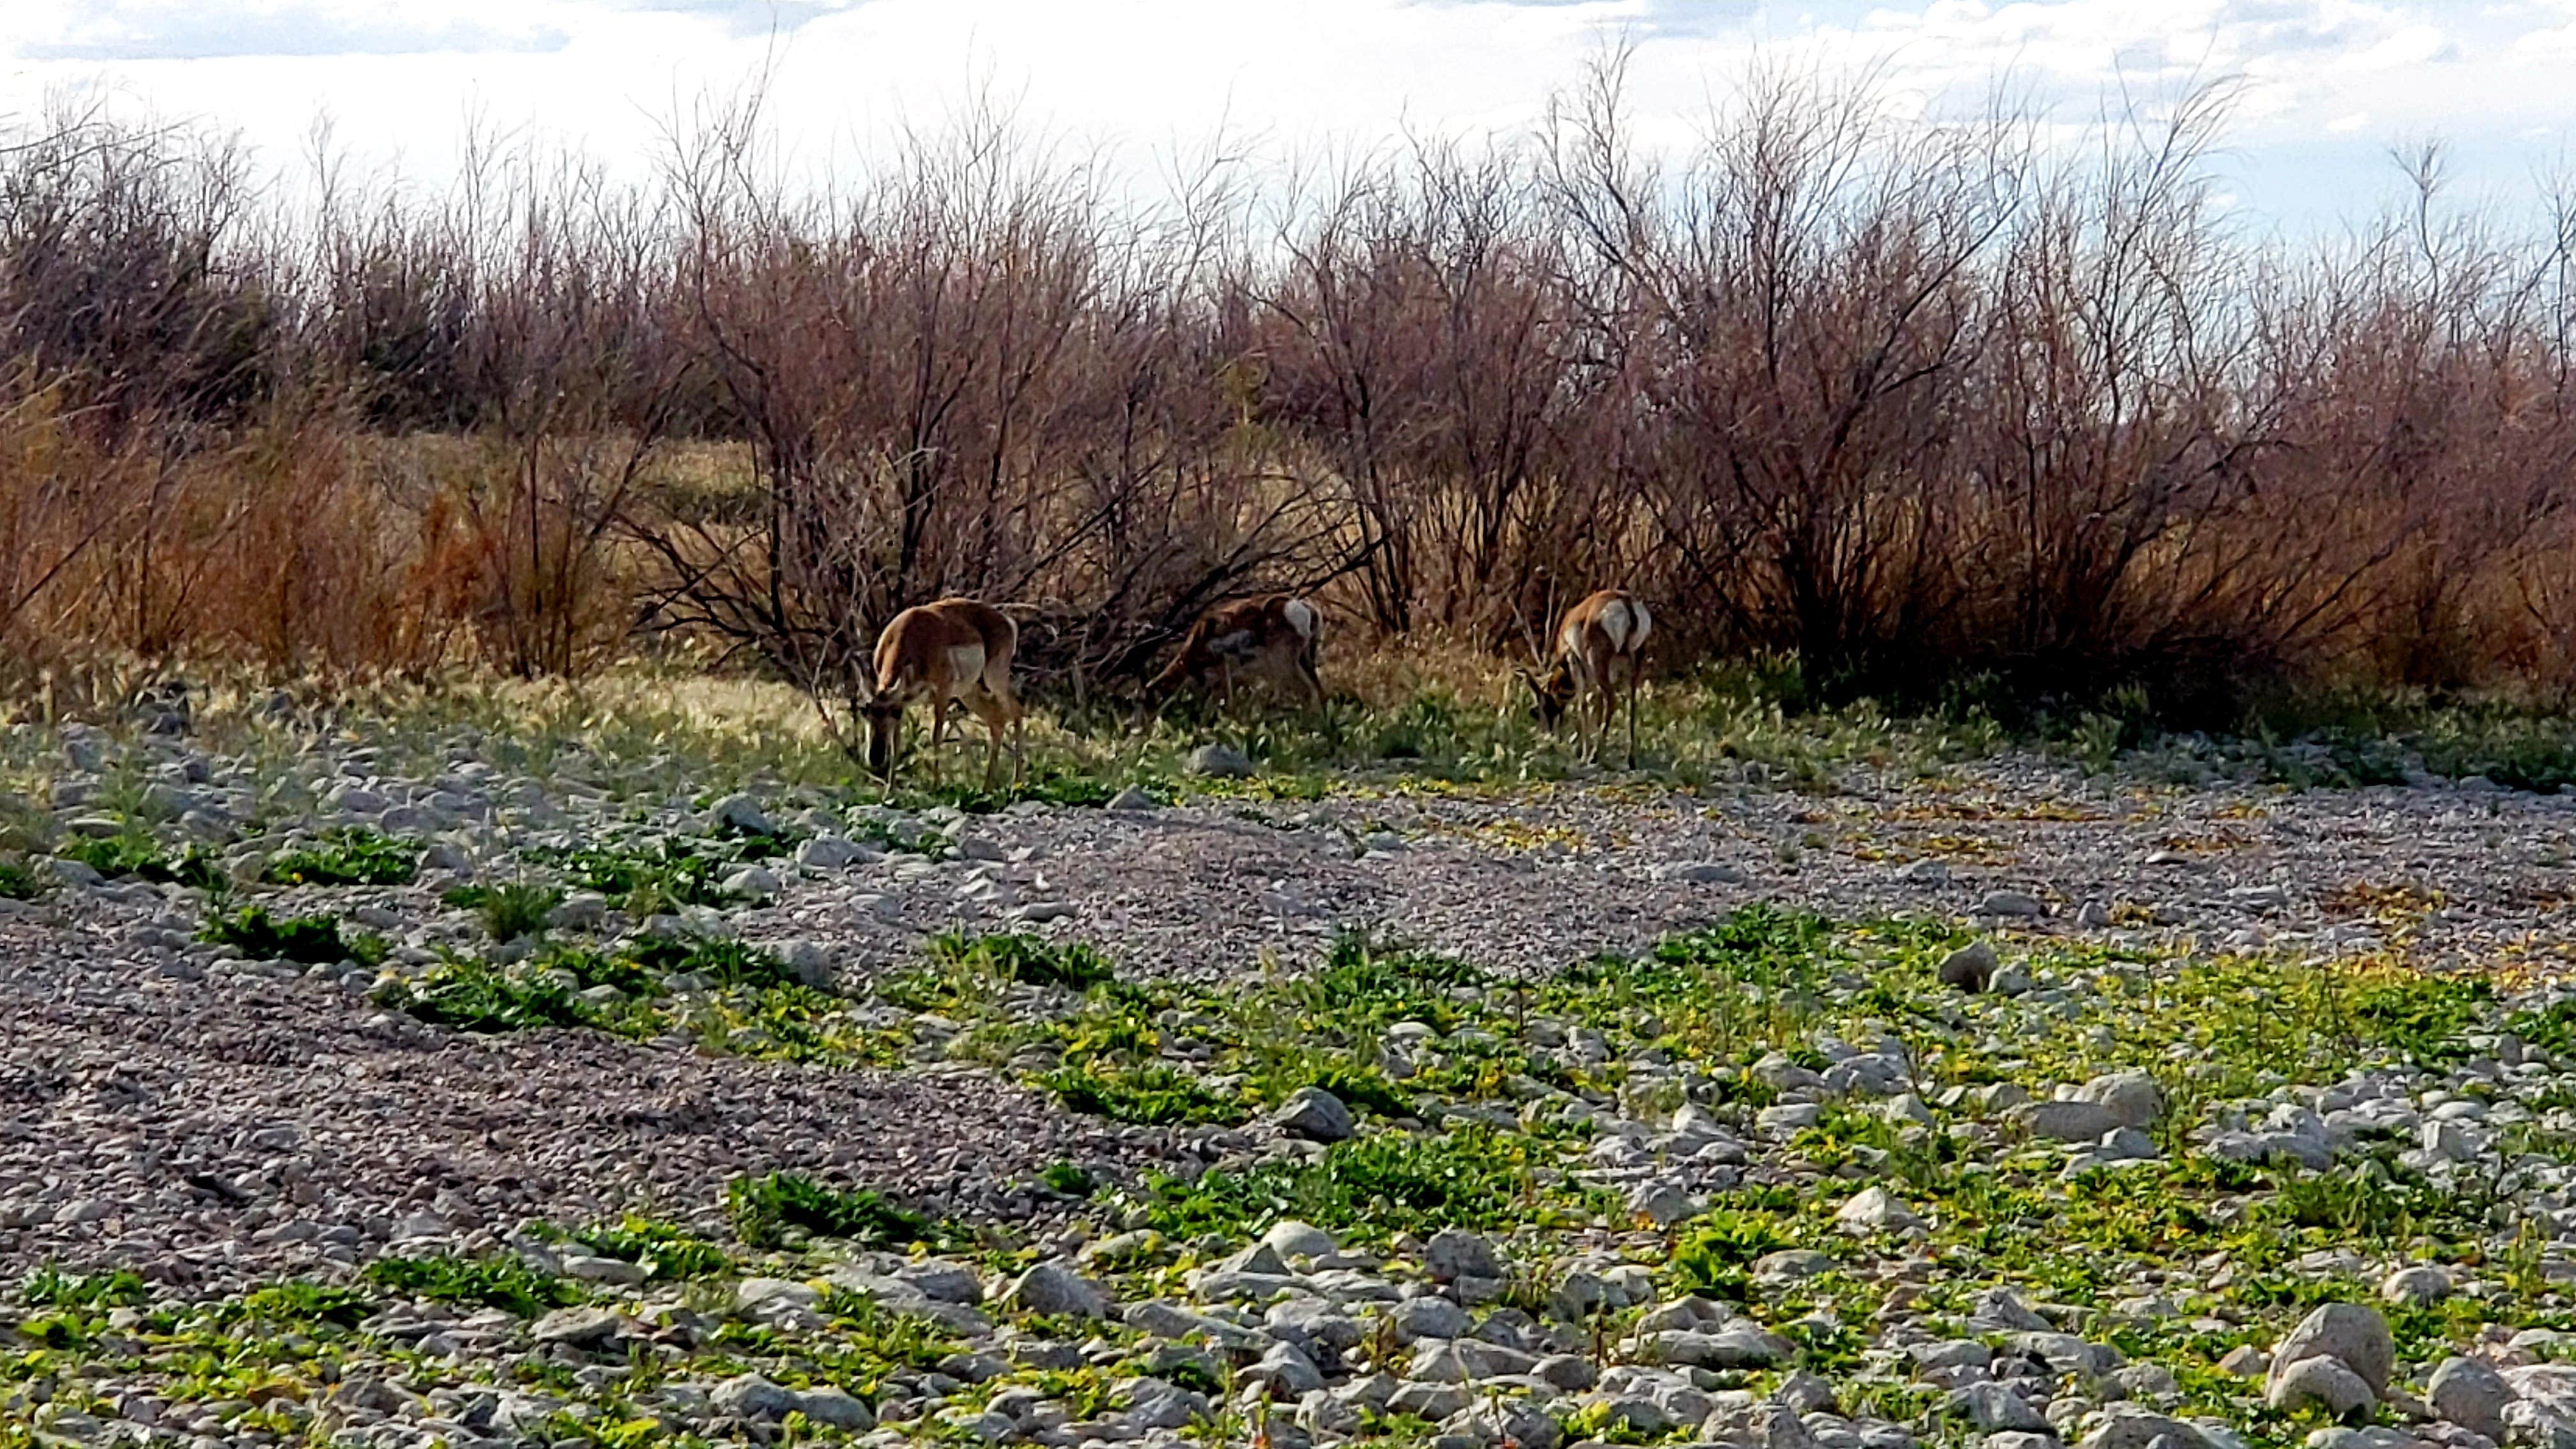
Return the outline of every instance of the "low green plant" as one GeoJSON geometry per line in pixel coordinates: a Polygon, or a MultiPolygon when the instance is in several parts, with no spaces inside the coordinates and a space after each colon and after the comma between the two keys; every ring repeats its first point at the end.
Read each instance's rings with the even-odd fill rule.
{"type": "Polygon", "coordinates": [[[1071,1110],[1130,1124],[1165,1125],[1240,1121],[1246,1110],[1241,1100],[1209,1089],[1187,1073],[1161,1061],[1127,1064],[1103,1058],[1057,1068],[1033,1079],[1071,1110]]]}
{"type": "Polygon", "coordinates": [[[418,844],[389,837],[366,827],[347,827],[326,832],[313,843],[271,857],[260,874],[267,883],[285,885],[403,885],[416,878],[422,853],[418,844]]]}
{"type": "Polygon", "coordinates": [[[184,885],[207,890],[220,890],[229,884],[217,860],[201,847],[192,844],[174,857],[149,836],[130,833],[106,837],[82,837],[66,841],[56,849],[57,856],[84,864],[107,878],[133,876],[158,883],[184,885]]]}
{"type": "Polygon", "coordinates": [[[774,1172],[761,1177],[736,1179],[727,1185],[726,1202],[738,1238],[747,1246],[764,1249],[779,1246],[791,1232],[845,1240],[871,1248],[899,1247],[931,1238],[937,1229],[927,1216],[898,1206],[873,1190],[837,1190],[798,1174],[774,1172]]]}
{"type": "Polygon", "coordinates": [[[666,840],[649,847],[587,846],[568,849],[535,848],[523,853],[532,860],[559,868],[573,887],[600,892],[635,917],[664,913],[689,905],[718,905],[729,899],[720,882],[732,860],[666,840]]]}
{"type": "Polygon", "coordinates": [[[0,858],[0,897],[21,901],[32,901],[45,894],[50,878],[22,857],[0,858]]]}
{"type": "Polygon", "coordinates": [[[255,1289],[228,1307],[235,1311],[218,1315],[228,1321],[236,1317],[295,1324],[329,1324],[353,1329],[375,1310],[370,1296],[348,1287],[295,1279],[255,1289]]]}
{"type": "Polygon", "coordinates": [[[560,888],[528,882],[511,882],[473,888],[479,892],[472,905],[487,935],[495,941],[505,942],[542,933],[553,910],[563,901],[564,893],[560,888]]]}
{"type": "Polygon", "coordinates": [[[431,1024],[468,1032],[488,1034],[553,1027],[576,1027],[596,1024],[597,1014],[562,985],[540,977],[521,977],[477,960],[442,963],[418,981],[391,983],[380,995],[381,1002],[431,1024]]]}
{"type": "Polygon", "coordinates": [[[1081,942],[1056,943],[1021,933],[973,935],[951,931],[932,938],[923,949],[933,963],[940,966],[994,976],[1023,984],[1085,990],[1115,980],[1114,964],[1096,948],[1081,942]]]}
{"type": "Polygon", "coordinates": [[[1534,1139],[1481,1124],[1430,1134],[1381,1132],[1332,1145],[1316,1160],[1262,1162],[1238,1171],[1211,1170],[1190,1183],[1167,1177],[1149,1178],[1143,1210],[1148,1225],[1174,1236],[1246,1235],[1279,1218],[1294,1217],[1330,1231],[1369,1237],[1404,1231],[1424,1233],[1448,1227],[1491,1231],[1530,1220],[1551,1195],[1566,1195],[1565,1207],[1599,1208],[1607,1195],[1541,1183],[1554,1166],[1548,1150],[1534,1139]]]}
{"type": "Polygon", "coordinates": [[[600,1256],[636,1263],[645,1268],[652,1278],[676,1280],[709,1276],[727,1271],[732,1263],[722,1249],[669,1222],[631,1214],[613,1224],[598,1224],[563,1235],[600,1256]]]}
{"type": "Polygon", "coordinates": [[[39,1266],[21,1286],[20,1297],[29,1307],[57,1309],[96,1309],[143,1304],[151,1297],[148,1285],[136,1271],[122,1269],[83,1275],[65,1274],[55,1263],[48,1262],[39,1266]]]}
{"type": "Polygon", "coordinates": [[[327,915],[274,918],[264,906],[250,905],[233,912],[210,917],[198,934],[203,941],[233,947],[252,959],[292,961],[303,964],[326,964],[350,959],[369,966],[380,965],[389,950],[384,940],[368,933],[345,938],[337,918],[327,915]]]}
{"type": "Polygon", "coordinates": [[[797,976],[776,954],[734,939],[697,939],[677,940],[665,938],[625,947],[626,955],[637,964],[666,973],[700,975],[720,987],[768,990],[799,985],[797,976]]]}
{"type": "Polygon", "coordinates": [[[1671,1275],[1676,1291],[1741,1299],[1746,1296],[1748,1266],[1765,1255],[1794,1245],[1778,1218],[1763,1212],[1720,1208],[1688,1226],[1676,1241],[1671,1260],[1671,1275]]]}
{"type": "Polygon", "coordinates": [[[1098,1190],[1098,1183],[1090,1172],[1079,1165],[1068,1161],[1059,1161],[1049,1165],[1041,1174],[1040,1181],[1048,1190],[1076,1198],[1088,1198],[1098,1190]]]}
{"type": "Polygon", "coordinates": [[[369,1264],[363,1274],[364,1280],[386,1290],[414,1298],[497,1307],[526,1318],[580,1302],[584,1296],[577,1283],[542,1272],[517,1258],[474,1258],[440,1255],[427,1257],[385,1256],[369,1264]]]}

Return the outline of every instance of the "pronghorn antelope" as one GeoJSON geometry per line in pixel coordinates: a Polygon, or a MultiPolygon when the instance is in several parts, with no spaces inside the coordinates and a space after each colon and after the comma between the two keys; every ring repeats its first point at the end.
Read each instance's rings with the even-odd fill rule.
{"type": "Polygon", "coordinates": [[[1148,684],[1148,696],[1158,704],[1186,685],[1203,685],[1212,674],[1216,679],[1228,710],[1236,677],[1267,677],[1284,686],[1301,683],[1320,711],[1326,701],[1316,665],[1321,613],[1310,600],[1281,593],[1220,604],[1198,617],[1185,636],[1177,657],[1148,684]]]}
{"type": "Polygon", "coordinates": [[[869,725],[868,767],[890,785],[900,748],[903,713],[912,700],[927,694],[932,704],[931,770],[937,778],[937,748],[944,738],[951,702],[960,701],[984,723],[989,735],[985,787],[994,784],[1005,725],[1012,727],[1015,772],[1023,766],[1020,729],[1023,711],[1011,687],[1010,672],[1018,636],[1017,626],[1002,610],[973,599],[951,597],[901,611],[881,632],[876,646],[874,691],[863,709],[869,725]]]}
{"type": "Polygon", "coordinates": [[[1641,600],[1619,589],[1606,589],[1594,593],[1569,610],[1557,626],[1554,664],[1545,675],[1524,674],[1536,696],[1536,713],[1546,726],[1553,729],[1570,707],[1574,711],[1579,745],[1585,732],[1586,703],[1595,717],[1589,745],[1582,746],[1585,759],[1596,759],[1617,705],[1617,687],[1625,684],[1628,720],[1627,759],[1632,767],[1635,759],[1636,701],[1642,650],[1652,628],[1651,615],[1641,600]]]}

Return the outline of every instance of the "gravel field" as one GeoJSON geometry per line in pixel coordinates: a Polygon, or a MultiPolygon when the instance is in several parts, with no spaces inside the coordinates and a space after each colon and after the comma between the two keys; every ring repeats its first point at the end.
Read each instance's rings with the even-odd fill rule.
{"type": "Polygon", "coordinates": [[[72,731],[26,797],[56,846],[0,885],[0,1284],[25,1284],[0,1336],[0,1442],[437,1445],[795,1442],[1420,1444],[1721,1443],[1761,1449],[2051,1449],[2576,1445],[2576,1157],[2576,1003],[2561,1010],[2574,801],[2443,782],[2347,791],[2156,785],[2011,756],[1911,781],[1852,776],[1832,794],[1738,787],[1696,798],[1615,782],[1495,792],[1360,782],[1318,801],[1207,793],[1183,803],[907,814],[786,791],[678,800],[583,777],[511,778],[460,751],[407,772],[389,751],[316,742],[283,763],[72,731]]]}

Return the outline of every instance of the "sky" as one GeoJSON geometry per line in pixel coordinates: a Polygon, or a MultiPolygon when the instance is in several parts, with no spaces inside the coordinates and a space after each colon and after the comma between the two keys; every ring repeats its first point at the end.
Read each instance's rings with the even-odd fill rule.
{"type": "Polygon", "coordinates": [[[767,69],[777,135],[809,165],[864,164],[906,126],[935,125],[979,92],[1013,106],[1024,123],[1141,179],[1217,139],[1283,154],[1369,147],[1406,133],[1474,136],[1522,134],[1607,46],[1632,46],[1630,99],[1641,136],[1681,147],[1758,60],[1874,75],[1894,106],[1933,117],[1978,111],[1999,84],[2073,128],[2122,93],[2161,103],[2203,79],[2238,85],[2219,198],[2251,226],[2298,233],[2361,220],[2402,193],[2389,150],[2438,139],[2449,147],[2458,202],[2526,206],[2543,176],[2576,170],[2576,0],[2073,0],[1772,3],[1765,0],[493,0],[0,0],[0,113],[23,122],[58,97],[95,98],[130,113],[233,130],[281,167],[308,153],[317,127],[369,170],[432,186],[453,173],[468,126],[571,146],[640,175],[673,117],[767,69]]]}

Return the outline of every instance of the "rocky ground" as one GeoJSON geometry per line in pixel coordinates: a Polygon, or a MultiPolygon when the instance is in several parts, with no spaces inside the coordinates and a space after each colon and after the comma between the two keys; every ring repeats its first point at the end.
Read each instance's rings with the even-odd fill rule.
{"type": "Polygon", "coordinates": [[[1739,786],[1691,797],[1623,781],[1494,791],[1376,779],[1290,799],[1259,781],[1207,781],[1183,801],[915,814],[783,787],[709,798],[601,759],[500,770],[485,738],[281,737],[232,746],[76,730],[9,741],[23,854],[0,864],[0,1322],[0,1441],[392,1445],[755,1443],[1691,1443],[1866,1449],[1990,1441],[1994,1449],[2575,1444],[2576,1200],[2576,1005],[2561,1005],[2572,803],[2467,783],[2296,793],[2228,782],[2170,786],[2010,757],[1922,779],[1849,775],[1830,793],[1739,786]]]}

